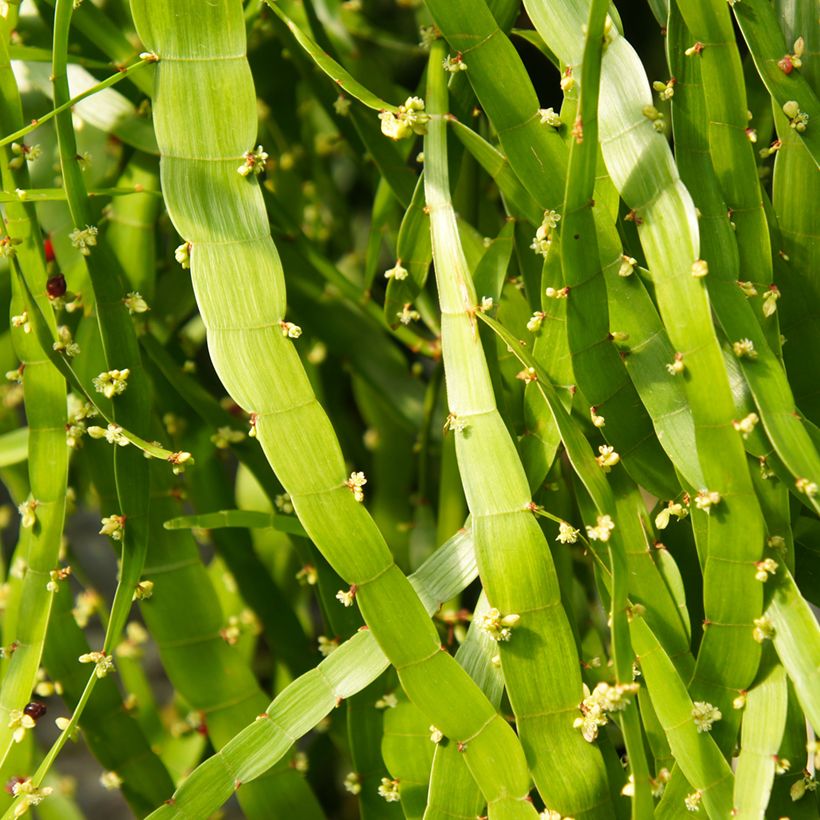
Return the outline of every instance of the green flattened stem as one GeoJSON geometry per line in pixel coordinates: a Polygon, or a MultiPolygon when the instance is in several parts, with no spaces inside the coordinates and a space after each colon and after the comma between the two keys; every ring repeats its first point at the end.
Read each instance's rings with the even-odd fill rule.
{"type": "Polygon", "coordinates": [[[443,42],[433,44],[428,71],[427,105],[432,117],[425,140],[425,192],[431,223],[433,253],[442,317],[442,345],[450,415],[447,423],[455,436],[460,472],[472,518],[478,564],[487,597],[499,614],[521,619],[498,644],[508,693],[534,780],[547,805],[568,816],[609,817],[612,810],[605,768],[598,748],[586,743],[572,724],[582,693],[580,665],[545,537],[533,515],[529,485],[518,455],[498,410],[478,332],[477,311],[481,310],[459,237],[449,189],[445,115],[447,110],[446,74],[439,68],[445,53],[443,42]]]}
{"type": "MultiPolygon", "coordinates": [[[[608,422],[601,432],[622,455],[637,481],[662,497],[673,497],[680,492],[671,474],[667,454],[693,482],[702,474],[692,444],[692,422],[679,384],[668,384],[661,391],[653,364],[673,352],[657,319],[651,320],[654,309],[640,281],[624,282],[616,275],[622,264],[623,250],[604,203],[594,207],[599,234],[600,262],[598,275],[584,282],[566,281],[577,289],[576,310],[584,306],[584,323],[574,322],[569,335],[575,376],[582,391],[608,422]],[[609,338],[611,328],[607,312],[607,295],[610,304],[631,316],[632,358],[628,374],[609,338]],[[608,288],[604,287],[600,271],[606,273],[608,288]]],[[[462,52],[469,67],[467,74],[481,105],[494,126],[513,171],[541,209],[559,211],[563,201],[567,152],[560,134],[540,110],[534,88],[512,44],[498,28],[484,2],[427,0],[426,5],[452,49],[462,52]],[[496,82],[501,71],[505,77],[503,93],[496,82]]],[[[565,14],[554,4],[556,13],[565,14]]]]}
{"type": "MultiPolygon", "coordinates": [[[[255,720],[230,740],[215,756],[199,766],[179,787],[170,804],[157,810],[152,818],[180,818],[209,815],[232,795],[236,778],[247,784],[273,766],[299,738],[337,707],[340,699],[352,697],[378,678],[390,664],[369,630],[363,629],[333,652],[314,669],[298,678],[279,694],[264,712],[264,719],[255,720]]],[[[471,534],[463,531],[458,533],[431,556],[410,578],[427,611],[432,614],[444,601],[455,596],[478,576],[471,534]]]]}
{"type": "Polygon", "coordinates": [[[497,817],[534,815],[526,800],[529,784],[525,759],[514,733],[457,663],[440,648],[437,634],[412,587],[396,565],[379,531],[358,498],[361,476],[349,477],[336,436],[310,385],[291,340],[299,332],[285,322],[285,288],[280,262],[272,241],[260,191],[253,178],[256,113],[254,86],[245,54],[245,31],[240,2],[204,6],[192,0],[134,0],[132,6],[143,40],[160,55],[154,122],[162,155],[162,181],[168,209],[178,231],[189,243],[193,282],[214,366],[232,398],[253,415],[257,437],[310,537],[345,581],[376,639],[396,667],[407,695],[447,736],[465,743],[465,758],[497,817]],[[196,19],[196,37],[189,36],[194,29],[178,21],[196,19]]]}
{"type": "MultiPolygon", "coordinates": [[[[671,73],[678,79],[677,90],[672,100],[676,158],[683,182],[690,186],[695,204],[700,212],[701,255],[709,264],[709,273],[705,278],[711,303],[727,339],[733,344],[745,339],[751,341],[755,355],[738,357],[738,362],[754,399],[759,418],[777,454],[792,474],[792,490],[799,493],[797,481],[820,475],[820,457],[796,408],[790,385],[776,351],[767,341],[765,327],[778,312],[768,313],[777,304],[767,282],[754,281],[738,250],[743,244],[727,217],[727,207],[709,151],[708,122],[711,115],[707,103],[711,89],[704,85],[704,63],[684,53],[691,38],[677,8],[672,8],[669,21],[668,52],[671,73]]],[[[801,154],[806,152],[799,143],[795,147],[801,154]]],[[[817,510],[819,502],[807,497],[817,510]]]]}
{"type": "MultiPolygon", "coordinates": [[[[699,234],[694,204],[680,180],[665,138],[658,133],[644,111],[652,97],[643,67],[631,45],[612,28],[603,59],[599,123],[603,153],[610,175],[638,224],[639,234],[655,284],[655,294],[666,330],[678,353],[669,373],[658,370],[657,379],[682,379],[694,420],[697,446],[706,485],[697,490],[718,495],[702,495],[696,502],[710,511],[707,553],[704,568],[704,600],[707,624],[692,684],[693,697],[718,705],[724,717],[715,734],[728,752],[734,741],[738,720],[731,707],[733,693],[748,688],[756,673],[761,647],[752,639],[753,623],[762,610],[762,584],[756,578],[756,562],[761,556],[764,538],[762,518],[747,469],[742,440],[733,426],[735,408],[721,352],[712,322],[706,287],[692,271],[699,254],[699,234]]],[[[541,0],[526,3],[538,31],[566,64],[578,65],[587,2],[574,0],[560,10],[541,0]]]]}
{"type": "MultiPolygon", "coordinates": [[[[21,364],[20,375],[23,384],[28,431],[28,478],[31,494],[24,502],[20,539],[14,559],[25,572],[12,600],[17,599],[17,612],[7,611],[4,620],[4,642],[17,644],[17,649],[3,660],[3,679],[0,691],[0,762],[5,761],[13,740],[10,712],[24,709],[35,683],[50,615],[53,592],[48,591],[49,573],[57,568],[64,521],[68,458],[65,436],[66,412],[66,382],[48,359],[28,321],[26,287],[34,293],[38,306],[47,316],[52,330],[56,325],[50,302],[46,294],[47,271],[43,254],[41,232],[32,204],[9,202],[5,207],[5,227],[25,282],[12,271],[12,316],[23,317],[12,321],[12,341],[21,364]]],[[[6,40],[0,37],[0,120],[3,128],[14,128],[24,120],[19,95],[8,57],[6,40]]],[[[27,168],[11,169],[8,149],[1,149],[0,164],[3,186],[8,190],[28,187],[27,168]]]]}

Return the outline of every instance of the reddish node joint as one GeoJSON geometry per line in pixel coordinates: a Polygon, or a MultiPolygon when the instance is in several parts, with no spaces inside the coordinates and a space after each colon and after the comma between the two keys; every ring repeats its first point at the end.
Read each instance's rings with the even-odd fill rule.
{"type": "Polygon", "coordinates": [[[643,218],[639,217],[636,210],[632,209],[625,215],[624,220],[626,221],[633,222],[637,225],[643,224],[643,218]]]}
{"type": "Polygon", "coordinates": [[[237,778],[234,782],[234,789],[237,790],[242,786],[242,781],[238,779],[237,778]]]}
{"type": "Polygon", "coordinates": [[[267,712],[262,712],[264,713],[260,713],[257,717],[257,719],[267,719],[269,716],[267,712]]]}
{"type": "Polygon", "coordinates": [[[466,743],[459,741],[457,744],[457,750],[462,753],[466,751],[467,746],[466,743]]]}

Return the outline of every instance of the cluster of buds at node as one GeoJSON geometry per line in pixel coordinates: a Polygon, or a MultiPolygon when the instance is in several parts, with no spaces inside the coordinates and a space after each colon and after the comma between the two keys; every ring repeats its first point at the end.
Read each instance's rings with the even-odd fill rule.
{"type": "Polygon", "coordinates": [[[537,254],[545,258],[548,254],[550,246],[550,239],[552,230],[556,228],[561,218],[560,214],[554,210],[546,210],[544,214],[541,225],[537,229],[536,233],[530,248],[537,254]]]}
{"type": "Polygon", "coordinates": [[[539,820],[575,820],[571,817],[562,815],[559,811],[550,809],[545,809],[538,814],[539,820]]]}
{"type": "Polygon", "coordinates": [[[782,107],[783,112],[789,120],[790,127],[800,133],[804,133],[807,129],[809,118],[808,114],[800,110],[798,102],[794,100],[788,100],[782,107]]]}
{"type": "Polygon", "coordinates": [[[227,644],[232,646],[236,644],[243,634],[247,633],[253,635],[259,634],[261,630],[261,625],[256,615],[252,610],[245,608],[237,615],[230,615],[226,626],[220,630],[220,636],[227,644]]]}
{"type": "Polygon", "coordinates": [[[57,328],[57,335],[58,339],[53,343],[52,347],[55,352],[61,353],[70,358],[74,358],[81,352],[79,344],[74,341],[69,327],[65,325],[59,325],[57,328]]]}
{"type": "Polygon", "coordinates": [[[689,511],[684,504],[670,500],[665,508],[658,513],[655,518],[655,526],[658,530],[662,530],[666,528],[671,520],[671,516],[675,516],[680,521],[689,515],[689,511]]]}
{"type": "Polygon", "coordinates": [[[690,812],[699,812],[702,798],[702,794],[700,790],[696,790],[696,791],[687,795],[684,799],[685,808],[690,812]]]}
{"type": "Polygon", "coordinates": [[[634,682],[611,685],[605,682],[599,682],[591,693],[586,684],[583,685],[585,697],[579,706],[582,716],[575,719],[573,723],[574,728],[580,729],[585,740],[591,743],[598,737],[599,728],[608,723],[610,714],[625,710],[630,702],[629,696],[636,694],[641,686],[634,682]]]}
{"type": "Polygon", "coordinates": [[[636,259],[627,255],[622,255],[620,265],[618,271],[618,275],[625,278],[633,274],[634,270],[638,263],[636,259]]]}
{"type": "Polygon", "coordinates": [[[425,135],[430,117],[425,111],[425,103],[421,98],[412,96],[407,98],[404,104],[399,106],[396,112],[383,111],[378,115],[381,122],[381,130],[384,135],[394,140],[400,140],[414,135],[425,135]]]}
{"type": "Polygon", "coordinates": [[[154,582],[150,580],[142,580],[136,584],[132,598],[133,601],[142,600],[148,600],[153,596],[154,582]]]}
{"type": "Polygon", "coordinates": [[[545,294],[547,298],[559,300],[568,298],[570,290],[569,286],[557,289],[552,287],[547,287],[545,290],[545,294]]]}
{"type": "Polygon", "coordinates": [[[516,374],[516,379],[520,380],[528,384],[532,382],[537,381],[537,374],[534,368],[528,367],[521,371],[516,374]]]}
{"type": "Polygon", "coordinates": [[[596,526],[586,526],[587,537],[593,540],[597,540],[606,543],[615,527],[615,525],[610,515],[599,515],[596,519],[596,526]]]}
{"type": "Polygon", "coordinates": [[[461,71],[466,71],[468,67],[465,61],[464,63],[462,52],[458,51],[455,56],[447,55],[443,62],[443,67],[447,72],[454,73],[461,71]]]}
{"type": "Polygon", "coordinates": [[[101,519],[102,526],[98,534],[109,536],[115,541],[121,541],[124,534],[126,517],[121,515],[114,514],[101,519]]]}
{"type": "Polygon", "coordinates": [[[492,310],[495,306],[493,297],[482,297],[480,303],[472,309],[474,313],[486,313],[492,310]]]}
{"type": "Polygon", "coordinates": [[[89,256],[91,252],[91,248],[97,245],[98,228],[87,224],[85,228],[76,228],[69,234],[69,238],[73,246],[84,256],[89,256]]]}
{"type": "Polygon", "coordinates": [[[403,281],[409,276],[407,269],[402,266],[400,258],[393,267],[384,272],[384,277],[389,280],[394,279],[397,281],[403,281]]]}
{"type": "Polygon", "coordinates": [[[557,129],[562,127],[563,122],[558,114],[551,108],[539,109],[538,113],[541,124],[545,124],[557,129]]]}
{"type": "Polygon", "coordinates": [[[662,133],[665,127],[664,122],[664,117],[663,113],[659,112],[654,105],[648,104],[643,107],[642,110],[643,115],[651,122],[655,132],[662,133]]]}
{"type": "Polygon", "coordinates": [[[434,725],[430,725],[428,728],[430,732],[430,740],[435,744],[441,743],[444,738],[443,732],[434,725]]]}
{"type": "Polygon", "coordinates": [[[597,413],[597,407],[593,406],[590,409],[590,416],[593,426],[599,429],[605,427],[605,418],[597,413]]]}
{"type": "Polygon", "coordinates": [[[479,629],[484,632],[496,642],[508,642],[512,636],[512,630],[517,626],[520,621],[520,615],[514,613],[502,615],[497,608],[489,608],[487,612],[475,617],[474,621],[479,629]]]}
{"type": "Polygon", "coordinates": [[[765,293],[763,297],[762,310],[764,317],[768,318],[776,312],[777,308],[777,302],[780,298],[781,294],[777,286],[772,284],[765,293]]]}
{"type": "Polygon", "coordinates": [[[698,733],[707,733],[711,731],[714,723],[723,717],[719,709],[710,703],[701,701],[694,701],[691,713],[694,722],[697,728],[698,733]]]}
{"type": "Polygon", "coordinates": [[[751,360],[757,359],[758,354],[755,348],[753,341],[747,338],[743,338],[731,344],[734,355],[738,358],[745,358],[751,360]]]}
{"type": "Polygon", "coordinates": [[[361,791],[361,779],[357,772],[349,772],[344,779],[343,784],[346,791],[354,795],[358,795],[361,791]]]}
{"type": "Polygon", "coordinates": [[[770,575],[774,575],[776,572],[779,564],[771,558],[767,558],[755,563],[756,572],[755,575],[756,580],[765,583],[768,579],[770,575]]]}
{"type": "Polygon", "coordinates": [[[22,329],[24,333],[29,334],[31,331],[31,326],[27,312],[28,311],[24,311],[20,314],[14,315],[10,318],[10,323],[13,328],[22,329]]]}
{"type": "Polygon", "coordinates": [[[611,445],[602,445],[598,447],[599,454],[596,458],[596,461],[599,467],[606,473],[610,472],[611,468],[619,463],[620,457],[611,445]]]}
{"type": "Polygon", "coordinates": [[[396,802],[400,801],[399,780],[383,777],[378,788],[378,794],[387,802],[396,802]]]}
{"type": "Polygon", "coordinates": [[[759,643],[763,643],[764,641],[773,639],[775,632],[774,627],[769,618],[764,616],[753,620],[754,626],[752,635],[754,640],[759,643]]]}
{"type": "Polygon", "coordinates": [[[721,502],[721,496],[719,492],[706,489],[700,489],[695,497],[695,502],[696,508],[708,514],[711,514],[711,508],[721,502]]]}
{"type": "Polygon", "coordinates": [[[318,650],[323,657],[327,657],[339,647],[339,640],[336,638],[329,638],[321,634],[318,638],[318,650]]]}
{"type": "Polygon", "coordinates": [[[30,778],[15,778],[10,788],[10,792],[16,800],[14,804],[13,815],[14,818],[19,818],[28,812],[29,808],[39,805],[43,800],[53,793],[53,788],[47,786],[38,788],[30,778]]]}
{"type": "Polygon", "coordinates": [[[564,520],[559,523],[559,532],[555,540],[563,544],[573,544],[577,542],[580,534],[580,531],[564,520]]]}
{"type": "Polygon", "coordinates": [[[685,56],[690,56],[699,55],[704,49],[704,43],[698,41],[684,51],[685,56]]]}
{"type": "Polygon", "coordinates": [[[733,700],[732,705],[733,709],[738,710],[745,708],[748,693],[747,690],[741,690],[738,694],[733,700]]]}
{"type": "Polygon", "coordinates": [[[190,268],[190,257],[192,246],[190,242],[184,242],[176,248],[174,253],[175,259],[180,266],[184,269],[190,268]]]}
{"type": "Polygon", "coordinates": [[[119,446],[126,446],[130,443],[128,439],[124,434],[122,428],[118,425],[114,424],[110,424],[105,428],[94,426],[88,427],[87,432],[90,437],[94,439],[100,439],[104,438],[110,444],[115,444],[119,446]]]}
{"type": "Polygon", "coordinates": [[[385,694],[374,702],[374,706],[376,709],[383,710],[396,708],[398,704],[398,698],[394,693],[390,692],[385,694]]]}
{"type": "Polygon", "coordinates": [[[407,326],[412,322],[420,320],[421,316],[417,310],[413,309],[411,303],[405,303],[401,311],[396,313],[396,316],[402,325],[407,326]]]}
{"type": "Polygon", "coordinates": [[[70,566],[60,567],[56,569],[50,570],[49,575],[50,580],[47,582],[46,587],[49,592],[55,593],[59,592],[59,583],[68,579],[72,575],[72,570],[70,566]]]}
{"type": "Polygon", "coordinates": [[[79,663],[91,663],[95,664],[95,668],[94,673],[98,679],[105,677],[110,672],[114,671],[114,665],[113,658],[103,651],[93,651],[79,656],[79,663]]]}
{"type": "Polygon", "coordinates": [[[302,335],[302,330],[300,326],[288,321],[281,320],[279,324],[282,335],[288,338],[297,339],[302,335]]]}
{"type": "Polygon", "coordinates": [[[659,95],[660,100],[667,101],[673,97],[674,93],[674,88],[677,81],[674,76],[665,82],[659,81],[655,81],[651,84],[653,88],[659,95]]]}
{"type": "Polygon", "coordinates": [[[287,492],[282,494],[279,494],[274,497],[274,504],[278,511],[287,515],[294,513],[294,509],[290,495],[287,492]]]}
{"type": "Polygon", "coordinates": [[[35,498],[30,498],[18,505],[18,512],[21,518],[20,522],[20,526],[25,529],[30,529],[34,527],[37,521],[36,512],[39,503],[35,498]]]}
{"type": "Polygon", "coordinates": [[[454,413],[450,413],[446,419],[444,427],[445,431],[451,431],[459,433],[463,433],[468,429],[469,425],[465,420],[461,419],[454,413]]]}
{"type": "Polygon", "coordinates": [[[560,81],[561,90],[565,93],[571,90],[575,85],[575,81],[572,75],[572,66],[567,66],[564,71],[560,81]]]}
{"type": "Polygon", "coordinates": [[[72,616],[79,627],[83,629],[87,626],[91,617],[101,604],[100,596],[94,590],[84,590],[78,594],[75,600],[75,605],[72,609],[72,616]]]}
{"type": "Polygon", "coordinates": [[[336,599],[346,608],[352,607],[354,602],[357,589],[355,585],[351,585],[348,590],[339,590],[336,594],[336,599]]]}
{"type": "Polygon", "coordinates": [[[23,741],[27,731],[34,728],[39,718],[46,714],[47,708],[44,704],[37,701],[32,701],[26,705],[23,709],[14,709],[9,712],[9,717],[8,728],[13,729],[12,738],[15,743],[19,743],[23,741]]]}
{"type": "Polygon", "coordinates": [[[708,275],[709,269],[707,261],[703,259],[699,259],[692,263],[691,272],[692,276],[696,278],[702,278],[708,275]]]}
{"type": "Polygon", "coordinates": [[[734,420],[732,423],[735,430],[741,433],[743,440],[748,439],[749,435],[753,432],[756,426],[759,422],[759,418],[757,414],[752,412],[740,420],[734,420]]]}
{"type": "Polygon", "coordinates": [[[16,254],[16,250],[15,246],[21,243],[22,240],[10,237],[11,236],[5,236],[0,239],[0,257],[7,258],[13,258],[16,254]]]}
{"type": "Polygon", "coordinates": [[[747,298],[750,298],[758,295],[758,292],[753,282],[749,281],[744,281],[738,280],[737,284],[740,289],[747,298]]]}
{"type": "Polygon", "coordinates": [[[258,145],[255,149],[249,151],[244,154],[244,162],[237,168],[237,172],[244,177],[260,175],[264,171],[269,155],[263,149],[262,145],[258,145]]]}
{"type": "Polygon", "coordinates": [[[141,314],[146,312],[150,309],[146,301],[138,291],[128,292],[123,301],[130,314],[141,314]]]}
{"type": "Polygon", "coordinates": [[[22,167],[25,162],[32,162],[39,158],[42,154],[42,150],[39,144],[29,146],[23,143],[18,143],[14,142],[11,146],[13,157],[9,162],[9,167],[16,170],[22,167]]]}
{"type": "Polygon", "coordinates": [[[318,582],[318,573],[315,567],[311,564],[306,564],[295,574],[295,578],[300,585],[309,586],[315,586],[318,582]]]}
{"type": "Polygon", "coordinates": [[[93,384],[98,393],[102,393],[106,398],[111,399],[118,395],[124,393],[128,385],[128,378],[130,375],[130,369],[126,368],[121,370],[115,369],[101,373],[93,379],[93,384]]]}
{"type": "Polygon", "coordinates": [[[529,331],[534,333],[539,331],[546,316],[546,314],[542,311],[535,311],[532,315],[526,326],[529,331]]]}
{"type": "Polygon", "coordinates": [[[235,429],[229,426],[223,426],[218,428],[216,432],[210,437],[211,442],[219,449],[228,449],[231,444],[235,444],[241,442],[247,437],[244,431],[235,429]]]}
{"type": "Polygon", "coordinates": [[[818,491],[818,485],[817,483],[806,478],[801,477],[796,480],[795,485],[797,491],[811,498],[817,495],[818,491]]]}
{"type": "Polygon", "coordinates": [[[677,351],[674,356],[673,362],[665,364],[667,371],[672,375],[679,375],[685,371],[685,365],[683,359],[683,354],[677,351]]]}
{"type": "Polygon", "coordinates": [[[354,471],[350,475],[346,482],[346,486],[351,490],[356,501],[361,503],[364,499],[364,494],[363,487],[368,483],[364,473],[360,471],[358,472],[354,471]]]}
{"type": "Polygon", "coordinates": [[[793,53],[784,55],[778,62],[778,67],[787,75],[791,74],[793,70],[801,68],[802,64],[802,59],[805,49],[805,44],[803,36],[797,38],[793,45],[793,53]]]}

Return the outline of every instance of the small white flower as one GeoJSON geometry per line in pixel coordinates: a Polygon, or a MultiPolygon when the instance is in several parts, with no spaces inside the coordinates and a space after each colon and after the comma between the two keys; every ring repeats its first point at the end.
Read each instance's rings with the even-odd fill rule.
{"type": "Polygon", "coordinates": [[[755,563],[756,571],[755,576],[756,580],[765,583],[768,579],[770,575],[774,575],[776,572],[779,564],[771,558],[767,558],[761,561],[755,563]]]}
{"type": "Polygon", "coordinates": [[[774,636],[775,631],[772,622],[766,617],[764,616],[760,618],[754,619],[753,639],[757,642],[762,643],[766,640],[771,640],[774,636]]]}
{"type": "Polygon", "coordinates": [[[686,809],[691,812],[697,812],[700,810],[700,806],[702,795],[699,790],[685,796],[684,802],[686,809]]]}
{"type": "Polygon", "coordinates": [[[634,270],[638,263],[636,259],[623,254],[620,266],[618,271],[618,275],[625,278],[633,274],[634,270]]]}
{"type": "Polygon", "coordinates": [[[735,430],[741,433],[743,440],[748,439],[749,435],[753,432],[756,426],[759,422],[759,418],[757,414],[752,412],[742,419],[733,421],[733,426],[735,430]]]}
{"type": "Polygon", "coordinates": [[[399,785],[399,781],[384,777],[381,779],[381,783],[378,789],[378,794],[387,802],[397,802],[400,800],[399,785]]]}
{"type": "Polygon", "coordinates": [[[542,311],[535,311],[527,324],[527,329],[531,332],[535,333],[540,329],[545,318],[545,313],[542,311]]]}
{"type": "Polygon", "coordinates": [[[175,249],[175,259],[184,270],[190,268],[190,254],[192,247],[191,243],[184,242],[175,249]]]}
{"type": "Polygon", "coordinates": [[[349,590],[339,590],[336,594],[336,599],[346,608],[352,607],[355,599],[355,590],[352,586],[349,590]]]}
{"type": "Polygon", "coordinates": [[[291,322],[285,321],[280,321],[279,325],[283,336],[293,339],[297,339],[302,335],[302,331],[301,327],[291,322]]]}
{"type": "Polygon", "coordinates": [[[127,389],[130,373],[130,369],[126,368],[122,370],[115,369],[101,373],[93,379],[93,384],[98,393],[102,393],[106,398],[111,399],[117,395],[122,394],[127,389]]]}
{"type": "Polygon", "coordinates": [[[430,735],[430,739],[433,743],[437,744],[441,742],[444,738],[444,734],[435,725],[429,726],[430,735]]]}
{"type": "Polygon", "coordinates": [[[348,116],[351,105],[351,101],[349,98],[339,95],[333,104],[334,110],[337,115],[344,117],[348,116]]]}
{"type": "Polygon", "coordinates": [[[395,708],[398,704],[397,696],[393,692],[387,693],[377,700],[374,705],[376,709],[382,710],[395,708]]]}
{"type": "Polygon", "coordinates": [[[103,787],[108,790],[116,790],[121,787],[123,780],[115,771],[105,771],[100,777],[100,782],[103,787]]]}
{"type": "Polygon", "coordinates": [[[573,544],[577,542],[580,531],[567,522],[562,520],[559,525],[559,532],[556,541],[557,541],[563,544],[573,544]]]}
{"type": "Polygon", "coordinates": [[[605,542],[609,540],[611,533],[614,529],[615,525],[612,519],[609,515],[597,516],[595,527],[586,526],[587,535],[590,539],[605,542]]]}
{"type": "Polygon", "coordinates": [[[779,289],[774,285],[770,285],[763,297],[762,310],[764,317],[769,318],[777,311],[777,302],[781,295],[779,289]]]}
{"type": "Polygon", "coordinates": [[[720,503],[721,499],[720,493],[706,489],[701,489],[697,494],[695,498],[695,504],[697,508],[709,514],[712,507],[720,503]]]}
{"type": "Polygon", "coordinates": [[[732,347],[734,354],[737,358],[747,358],[750,360],[754,360],[757,358],[758,354],[755,348],[753,341],[747,338],[743,338],[733,343],[732,347]]]}
{"type": "Polygon", "coordinates": [[[396,315],[402,325],[408,326],[412,322],[421,320],[419,312],[412,308],[412,304],[408,303],[403,306],[402,311],[398,312],[396,315]]]}
{"type": "Polygon", "coordinates": [[[97,678],[101,678],[106,677],[108,673],[114,671],[114,667],[113,658],[104,652],[98,651],[82,654],[79,658],[80,663],[95,663],[95,674],[97,678]]]}
{"type": "Polygon", "coordinates": [[[655,519],[655,527],[660,530],[665,529],[668,525],[672,514],[679,520],[685,518],[689,513],[685,506],[677,502],[669,501],[666,508],[659,512],[655,519]]]}
{"type": "Polygon", "coordinates": [[[620,457],[618,453],[614,451],[614,447],[607,445],[602,445],[598,447],[599,454],[596,458],[596,462],[606,473],[610,472],[611,468],[619,463],[620,457]]]}
{"type": "Polygon", "coordinates": [[[672,375],[678,375],[684,372],[685,368],[683,360],[683,356],[680,352],[676,352],[672,363],[665,364],[667,371],[672,375]]]}
{"type": "Polygon", "coordinates": [[[520,615],[516,614],[502,615],[497,608],[489,608],[487,612],[475,618],[476,626],[497,642],[506,642],[510,640],[513,628],[516,627],[520,620],[520,615]]]}
{"type": "Polygon", "coordinates": [[[102,527],[98,534],[109,536],[116,541],[122,540],[125,526],[125,516],[117,515],[111,515],[101,519],[102,527]]]}
{"type": "Polygon", "coordinates": [[[360,503],[364,501],[364,493],[363,488],[367,481],[364,473],[353,471],[350,475],[346,482],[346,486],[352,491],[355,500],[360,503]]]}
{"type": "Polygon", "coordinates": [[[339,641],[335,638],[329,638],[321,634],[318,638],[318,649],[323,658],[328,656],[339,647],[339,641]]]}
{"type": "Polygon", "coordinates": [[[76,228],[69,234],[69,238],[73,246],[84,256],[89,256],[91,252],[91,248],[97,245],[98,227],[86,225],[84,229],[76,228]]]}
{"type": "Polygon", "coordinates": [[[414,135],[422,135],[426,133],[426,127],[430,117],[425,111],[425,105],[423,100],[417,97],[408,97],[404,104],[399,106],[396,112],[382,111],[379,115],[382,134],[394,140],[400,140],[414,135]]]}
{"type": "Polygon", "coordinates": [[[544,109],[539,109],[538,113],[540,119],[540,123],[556,128],[560,128],[563,124],[562,120],[552,107],[544,109]]]}
{"type": "Polygon", "coordinates": [[[447,55],[443,62],[443,67],[447,72],[454,73],[461,71],[466,71],[468,67],[466,63],[463,59],[463,56],[461,52],[457,52],[455,56],[447,55]]]}
{"type": "Polygon", "coordinates": [[[361,781],[359,775],[354,772],[349,772],[344,779],[344,786],[347,792],[357,795],[361,792],[361,781]]]}
{"type": "Polygon", "coordinates": [[[244,177],[252,175],[257,176],[263,172],[269,156],[263,149],[262,145],[258,145],[256,149],[249,151],[244,154],[244,163],[237,168],[238,173],[244,177]]]}
{"type": "Polygon", "coordinates": [[[806,478],[798,478],[795,484],[797,491],[811,498],[817,495],[819,487],[817,483],[806,478]]]}
{"type": "Polygon", "coordinates": [[[138,291],[133,291],[128,293],[123,301],[127,308],[130,314],[141,314],[148,311],[149,307],[146,301],[138,291]]]}
{"type": "Polygon", "coordinates": [[[409,276],[408,271],[401,264],[401,260],[397,260],[397,261],[393,268],[389,269],[384,272],[384,277],[387,279],[394,279],[397,281],[403,281],[409,276]]]}
{"type": "Polygon", "coordinates": [[[707,702],[699,701],[694,701],[691,713],[694,722],[699,733],[703,733],[710,732],[714,723],[722,718],[722,714],[718,708],[707,702]]]}
{"type": "Polygon", "coordinates": [[[702,278],[708,275],[709,271],[707,260],[699,259],[692,264],[691,273],[694,278],[702,278]]]}
{"type": "Polygon", "coordinates": [[[222,426],[217,429],[216,433],[211,436],[210,439],[218,449],[225,449],[229,448],[231,444],[239,443],[245,439],[246,435],[244,431],[238,430],[228,426],[222,426]]]}

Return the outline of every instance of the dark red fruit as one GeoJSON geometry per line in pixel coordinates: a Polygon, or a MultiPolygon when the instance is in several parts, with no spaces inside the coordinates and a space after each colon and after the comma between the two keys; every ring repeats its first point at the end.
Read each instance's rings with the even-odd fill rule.
{"type": "Polygon", "coordinates": [[[4,790],[9,794],[14,794],[14,786],[20,783],[24,783],[27,778],[18,776],[14,776],[5,784],[4,790]]]}
{"type": "Polygon", "coordinates": [[[43,702],[33,701],[24,706],[24,714],[27,715],[36,721],[45,715],[47,711],[47,707],[43,702]]]}
{"type": "Polygon", "coordinates": [[[55,257],[53,246],[53,244],[50,238],[46,238],[44,241],[43,246],[46,262],[50,262],[54,261],[55,257]]]}
{"type": "Polygon", "coordinates": [[[65,277],[61,274],[56,274],[48,279],[46,287],[47,293],[50,298],[54,299],[62,297],[66,293],[67,287],[65,277]]]}

